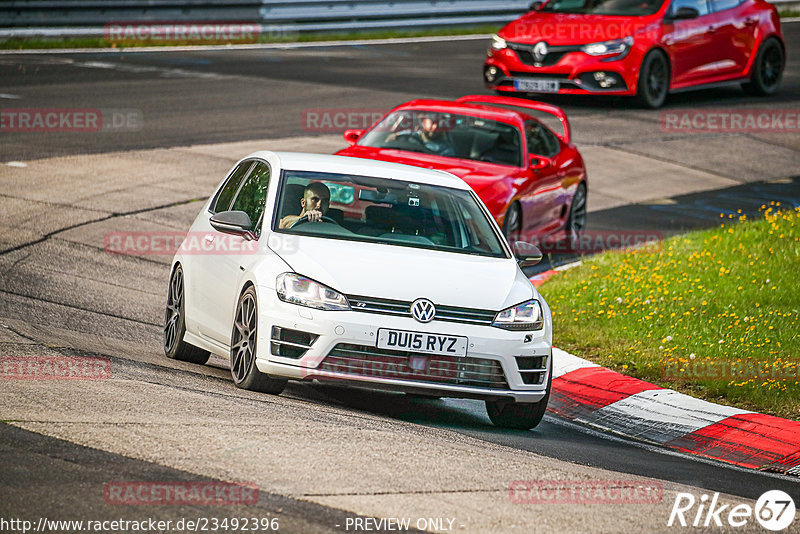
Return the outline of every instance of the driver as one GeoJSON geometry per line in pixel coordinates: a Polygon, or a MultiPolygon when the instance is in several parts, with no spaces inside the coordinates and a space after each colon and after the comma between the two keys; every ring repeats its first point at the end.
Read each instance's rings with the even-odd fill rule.
{"type": "Polygon", "coordinates": [[[312,182],[305,187],[303,198],[300,199],[301,211],[300,215],[290,215],[283,218],[279,224],[279,229],[289,228],[299,220],[305,218],[310,222],[319,222],[328,210],[331,196],[329,189],[323,182],[312,182]]]}
{"type": "Polygon", "coordinates": [[[443,156],[454,157],[455,153],[454,144],[448,130],[447,126],[443,125],[438,114],[434,113],[422,113],[420,116],[419,128],[413,131],[398,133],[393,136],[396,138],[401,138],[405,136],[420,144],[431,153],[436,155],[443,156]]]}

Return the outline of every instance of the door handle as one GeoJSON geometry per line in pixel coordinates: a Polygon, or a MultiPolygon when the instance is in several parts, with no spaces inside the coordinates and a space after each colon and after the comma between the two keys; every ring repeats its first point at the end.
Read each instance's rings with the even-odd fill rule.
{"type": "Polygon", "coordinates": [[[712,34],[716,33],[717,29],[716,27],[712,26],[711,26],[707,28],[706,33],[708,34],[712,34]]]}
{"type": "Polygon", "coordinates": [[[749,17],[744,20],[745,25],[750,26],[754,25],[757,21],[757,19],[750,17],[749,17]]]}
{"type": "Polygon", "coordinates": [[[214,236],[209,234],[207,234],[204,236],[204,240],[209,243],[213,243],[214,240],[214,236]]]}

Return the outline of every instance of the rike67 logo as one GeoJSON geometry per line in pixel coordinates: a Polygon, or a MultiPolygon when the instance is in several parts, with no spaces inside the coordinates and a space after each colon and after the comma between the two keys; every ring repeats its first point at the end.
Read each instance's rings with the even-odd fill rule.
{"type": "Polygon", "coordinates": [[[673,526],[706,528],[715,526],[722,527],[726,524],[731,527],[741,527],[751,524],[754,518],[764,529],[777,532],[784,530],[790,526],[794,520],[796,511],[795,504],[791,496],[781,490],[770,490],[761,495],[753,508],[747,504],[720,504],[719,499],[719,493],[714,493],[712,498],[705,494],[701,495],[699,499],[689,493],[678,493],[667,523],[668,528],[673,526]]]}

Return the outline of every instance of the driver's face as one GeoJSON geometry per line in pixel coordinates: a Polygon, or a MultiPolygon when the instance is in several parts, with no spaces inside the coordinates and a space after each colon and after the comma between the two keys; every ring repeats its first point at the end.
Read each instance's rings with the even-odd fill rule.
{"type": "Polygon", "coordinates": [[[434,136],[438,129],[438,122],[433,119],[429,117],[426,117],[422,119],[421,125],[424,132],[429,136],[434,136]]]}
{"type": "Polygon", "coordinates": [[[302,201],[302,206],[306,212],[316,210],[325,214],[329,208],[330,197],[326,195],[322,195],[315,190],[307,190],[302,201]]]}

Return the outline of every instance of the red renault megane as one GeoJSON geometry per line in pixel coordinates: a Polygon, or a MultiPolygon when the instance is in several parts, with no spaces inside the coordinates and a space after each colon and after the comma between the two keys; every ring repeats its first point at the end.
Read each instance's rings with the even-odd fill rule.
{"type": "MultiPolygon", "coordinates": [[[[510,240],[559,242],[563,239],[574,239],[585,228],[587,191],[585,166],[579,150],[571,143],[569,122],[563,110],[555,106],[530,100],[486,95],[470,95],[454,100],[414,100],[396,107],[367,130],[347,130],[343,136],[352,145],[336,155],[381,160],[446,171],[463,179],[479,196],[510,240]],[[557,134],[534,116],[535,112],[546,113],[561,122],[557,134]]],[[[380,209],[372,208],[373,215],[380,216],[380,209]]]]}
{"type": "Polygon", "coordinates": [[[669,93],[702,87],[739,84],[750,93],[764,95],[774,93],[780,81],[785,63],[785,48],[776,7],[763,0],[550,0],[532,4],[532,11],[501,29],[491,42],[483,70],[486,87],[500,92],[635,95],[643,106],[654,108],[661,106],[669,93]]]}

